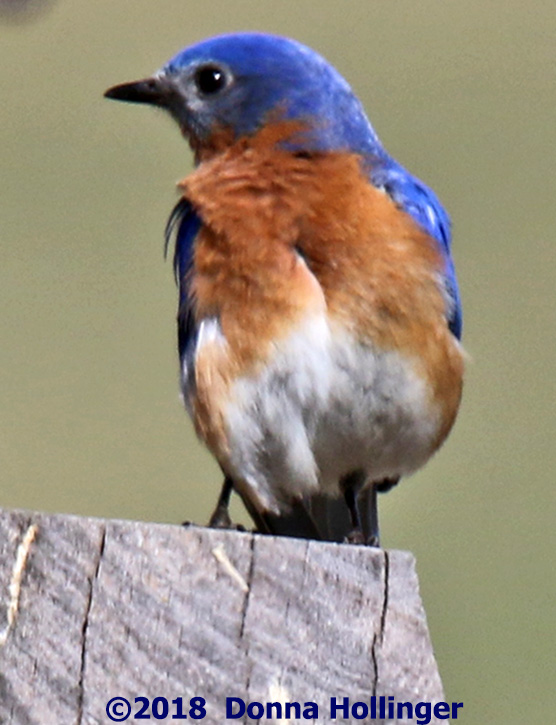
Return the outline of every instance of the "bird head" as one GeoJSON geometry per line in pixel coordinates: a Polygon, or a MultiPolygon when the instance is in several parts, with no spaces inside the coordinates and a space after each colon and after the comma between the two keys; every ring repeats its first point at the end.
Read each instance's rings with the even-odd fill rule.
{"type": "Polygon", "coordinates": [[[150,104],[168,109],[200,158],[204,148],[214,147],[216,137],[232,142],[244,136],[254,135],[266,124],[275,120],[295,121],[306,130],[289,143],[297,150],[310,152],[336,150],[344,150],[362,154],[382,155],[380,143],[358,100],[345,80],[326,60],[309,48],[291,39],[259,33],[239,33],[212,38],[182,50],[150,78],[109,88],[105,95],[111,99],[150,104]]]}

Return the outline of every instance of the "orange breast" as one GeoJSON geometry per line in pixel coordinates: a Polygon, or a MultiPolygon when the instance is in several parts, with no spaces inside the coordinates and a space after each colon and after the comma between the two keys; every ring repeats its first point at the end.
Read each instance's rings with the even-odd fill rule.
{"type": "Polygon", "coordinates": [[[387,195],[372,186],[362,173],[358,155],[344,153],[329,153],[304,158],[276,148],[276,141],[300,130],[298,124],[283,122],[268,126],[252,139],[242,139],[204,162],[179,185],[205,222],[196,242],[192,285],[197,320],[217,316],[228,348],[225,361],[219,359],[219,374],[224,382],[249,372],[267,360],[272,348],[310,312],[326,305],[331,323],[349,329],[358,340],[372,342],[386,350],[396,350],[414,360],[417,371],[429,382],[432,400],[441,407],[443,422],[439,444],[452,426],[460,399],[463,367],[461,349],[448,329],[445,316],[446,304],[441,284],[443,261],[437,242],[421,230],[410,216],[398,209],[387,195]]]}

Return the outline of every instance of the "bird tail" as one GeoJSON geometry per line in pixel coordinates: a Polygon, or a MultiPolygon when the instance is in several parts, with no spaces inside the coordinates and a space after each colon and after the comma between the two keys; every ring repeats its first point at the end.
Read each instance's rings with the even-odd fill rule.
{"type": "Polygon", "coordinates": [[[305,504],[313,520],[322,540],[336,542],[341,542],[345,541],[352,527],[351,519],[349,511],[343,498],[332,498],[319,494],[314,494],[305,504]]]}

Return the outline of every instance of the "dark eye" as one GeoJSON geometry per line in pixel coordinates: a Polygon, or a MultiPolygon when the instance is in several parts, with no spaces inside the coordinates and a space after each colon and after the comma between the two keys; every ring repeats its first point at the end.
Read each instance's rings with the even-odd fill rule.
{"type": "Polygon", "coordinates": [[[215,65],[206,65],[197,69],[194,78],[195,83],[199,91],[205,95],[213,95],[217,93],[225,87],[227,83],[227,75],[225,70],[215,65]]]}

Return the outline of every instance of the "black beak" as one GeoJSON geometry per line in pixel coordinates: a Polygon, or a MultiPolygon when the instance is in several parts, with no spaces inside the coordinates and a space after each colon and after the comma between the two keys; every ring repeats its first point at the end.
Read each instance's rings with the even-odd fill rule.
{"type": "Polygon", "coordinates": [[[172,100],[175,96],[176,91],[169,79],[163,76],[159,77],[156,76],[149,78],[134,82],[122,84],[110,88],[103,94],[107,98],[129,102],[150,104],[166,108],[168,108],[172,100]]]}

